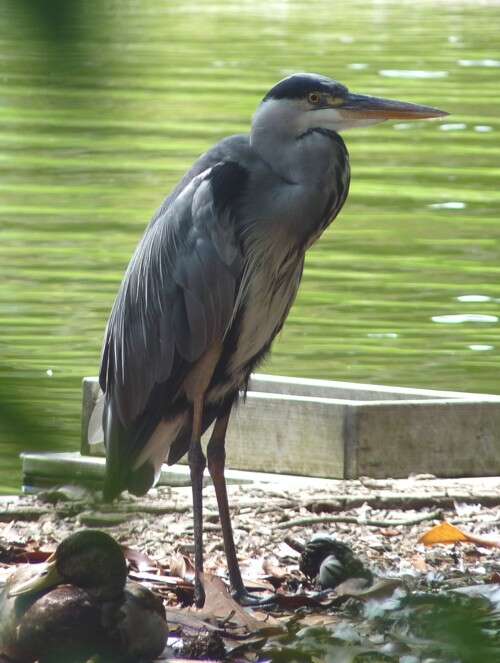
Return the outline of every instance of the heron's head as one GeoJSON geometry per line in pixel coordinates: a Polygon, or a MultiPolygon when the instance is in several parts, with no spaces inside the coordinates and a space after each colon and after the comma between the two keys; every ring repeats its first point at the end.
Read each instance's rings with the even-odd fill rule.
{"type": "Polygon", "coordinates": [[[408,120],[442,117],[448,113],[432,107],[370,96],[351,93],[347,87],[336,81],[317,74],[296,73],[280,81],[265,96],[254,117],[254,126],[264,121],[276,127],[280,124],[292,130],[297,136],[311,129],[325,129],[338,132],[346,129],[371,125],[391,119],[408,120]]]}

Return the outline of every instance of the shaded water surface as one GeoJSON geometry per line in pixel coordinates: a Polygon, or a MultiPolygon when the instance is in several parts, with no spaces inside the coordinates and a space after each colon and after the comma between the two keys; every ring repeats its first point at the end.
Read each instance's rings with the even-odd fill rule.
{"type": "MultiPolygon", "coordinates": [[[[78,48],[67,55],[47,52],[46,37],[35,31],[28,40],[21,4],[11,3],[0,24],[0,345],[3,385],[16,390],[16,400],[35,402],[52,431],[53,448],[75,449],[78,443],[81,376],[96,374],[104,325],[124,269],[150,215],[195,157],[224,135],[247,130],[256,104],[274,82],[293,71],[317,71],[339,79],[353,90],[443,107],[452,114],[442,122],[392,123],[344,134],[352,159],[352,191],[343,213],[309,254],[300,296],[264,370],[275,373],[377,383],[498,393],[500,290],[500,94],[499,7],[485,3],[280,1],[114,2],[88,2],[78,24],[69,26],[78,48]]],[[[0,489],[18,487],[17,461],[1,453],[0,489]]]]}

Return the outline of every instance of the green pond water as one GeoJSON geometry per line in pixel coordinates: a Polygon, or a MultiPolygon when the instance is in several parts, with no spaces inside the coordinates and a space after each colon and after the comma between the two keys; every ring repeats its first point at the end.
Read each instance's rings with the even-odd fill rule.
{"type": "Polygon", "coordinates": [[[441,122],[392,123],[345,133],[352,163],[352,189],[344,211],[308,255],[301,292],[270,359],[260,370],[281,374],[387,384],[498,393],[500,349],[500,88],[499,5],[473,2],[438,2],[224,1],[175,2],[102,0],[84,3],[77,22],[69,22],[68,43],[59,50],[27,15],[25,2],[4,4],[0,26],[0,311],[1,395],[4,407],[32,405],[17,435],[0,429],[0,491],[19,489],[18,450],[37,447],[39,424],[46,428],[50,449],[77,449],[82,376],[97,374],[104,326],[124,269],[146,223],[163,198],[198,155],[226,134],[246,131],[257,103],[272,84],[293,71],[316,71],[339,79],[353,90],[438,106],[452,113],[441,122]]]}

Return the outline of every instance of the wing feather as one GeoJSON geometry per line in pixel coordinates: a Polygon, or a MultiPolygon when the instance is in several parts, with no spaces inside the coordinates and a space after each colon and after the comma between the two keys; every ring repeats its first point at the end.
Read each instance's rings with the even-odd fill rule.
{"type": "Polygon", "coordinates": [[[100,379],[102,389],[112,398],[121,423],[125,427],[131,425],[147,410],[150,397],[156,385],[171,382],[178,385],[191,366],[216,339],[222,339],[232,318],[243,261],[239,245],[234,201],[244,186],[248,173],[238,164],[229,161],[219,163],[191,179],[169,204],[163,206],[160,214],[148,228],[129,265],[110,316],[103,350],[100,379]],[[224,182],[229,182],[230,190],[221,189],[224,182]]]}

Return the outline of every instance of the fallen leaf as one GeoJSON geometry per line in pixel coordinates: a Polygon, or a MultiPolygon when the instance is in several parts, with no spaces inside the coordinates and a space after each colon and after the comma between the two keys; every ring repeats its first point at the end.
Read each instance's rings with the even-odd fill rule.
{"type": "Polygon", "coordinates": [[[172,588],[177,589],[175,588],[193,589],[193,584],[176,576],[169,576],[161,574],[153,574],[146,572],[138,572],[130,571],[129,576],[132,580],[147,582],[160,585],[166,585],[172,588]]]}
{"type": "Polygon", "coordinates": [[[212,631],[222,632],[224,630],[211,624],[197,616],[189,609],[183,608],[169,608],[167,611],[167,618],[169,627],[171,630],[175,626],[179,626],[195,632],[212,631]]]}
{"type": "Polygon", "coordinates": [[[395,529],[387,528],[383,528],[385,529],[380,529],[380,534],[388,538],[392,537],[399,536],[401,535],[401,531],[395,529]]]}
{"type": "Polygon", "coordinates": [[[464,531],[453,525],[447,522],[443,522],[427,531],[418,541],[428,546],[438,544],[453,544],[459,542],[469,542],[477,545],[489,547],[500,547],[500,539],[480,537],[464,531]]]}
{"type": "Polygon", "coordinates": [[[292,611],[296,610],[300,608],[309,607],[316,608],[322,605],[321,600],[324,596],[324,592],[316,592],[312,593],[300,592],[293,594],[286,594],[278,591],[275,595],[278,607],[283,610],[292,611]]]}
{"type": "Polygon", "coordinates": [[[349,578],[344,581],[336,586],[334,590],[337,597],[350,596],[358,596],[366,590],[368,582],[366,578],[355,577],[357,578],[349,578]]]}
{"type": "Polygon", "coordinates": [[[428,571],[428,566],[426,561],[424,557],[418,554],[413,556],[411,559],[412,564],[415,569],[423,573],[427,573],[428,571]]]}
{"type": "Polygon", "coordinates": [[[170,574],[191,582],[195,581],[194,580],[195,571],[194,566],[190,558],[180,553],[176,553],[171,557],[169,565],[170,574]]]}
{"type": "Polygon", "coordinates": [[[263,569],[266,574],[270,575],[274,578],[280,580],[284,580],[288,574],[287,570],[279,566],[276,558],[268,557],[263,559],[262,565],[263,569]]]}
{"type": "Polygon", "coordinates": [[[299,621],[299,624],[304,627],[306,626],[309,627],[323,627],[338,623],[340,618],[328,614],[314,613],[304,615],[299,621]]]}
{"type": "Polygon", "coordinates": [[[335,588],[335,593],[338,597],[347,596],[365,599],[385,598],[391,596],[395,590],[403,585],[403,582],[399,579],[388,578],[379,580],[367,587],[367,580],[362,578],[350,578],[335,588]]]}
{"type": "Polygon", "coordinates": [[[479,546],[485,547],[500,548],[500,538],[496,537],[486,537],[478,536],[471,534],[467,533],[468,540],[473,543],[479,546]]]}
{"type": "Polygon", "coordinates": [[[468,538],[465,533],[453,525],[445,521],[429,530],[419,538],[419,541],[425,545],[429,546],[441,543],[444,544],[450,544],[462,541],[468,541],[468,538]]]}
{"type": "Polygon", "coordinates": [[[34,546],[32,542],[30,542],[25,546],[18,544],[12,544],[7,547],[0,546],[0,561],[7,564],[28,563],[34,563],[45,562],[51,555],[53,551],[43,550],[34,546]]]}
{"type": "Polygon", "coordinates": [[[155,572],[158,568],[158,563],[154,560],[144,553],[136,549],[130,548],[126,546],[121,546],[126,559],[131,563],[135,570],[142,572],[155,572]]]}
{"type": "Polygon", "coordinates": [[[201,577],[203,586],[205,593],[205,603],[203,607],[195,613],[198,618],[216,618],[230,621],[245,627],[250,633],[261,632],[275,633],[283,631],[283,627],[271,615],[263,615],[263,619],[258,618],[256,612],[245,609],[241,606],[233,599],[223,581],[216,576],[204,573],[201,577]]]}

